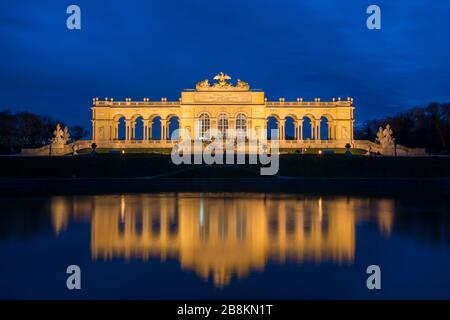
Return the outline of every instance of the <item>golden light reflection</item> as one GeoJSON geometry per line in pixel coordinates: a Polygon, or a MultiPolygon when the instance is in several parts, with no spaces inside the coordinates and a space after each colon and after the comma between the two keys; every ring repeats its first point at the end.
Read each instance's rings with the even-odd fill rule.
{"type": "Polygon", "coordinates": [[[234,275],[241,279],[252,271],[262,270],[268,262],[284,263],[288,261],[300,263],[307,261],[317,262],[350,263],[354,261],[355,247],[355,228],[358,221],[371,219],[374,213],[380,230],[389,235],[393,225],[393,202],[385,200],[373,202],[369,199],[335,198],[298,198],[290,196],[255,194],[182,194],[102,196],[70,198],[56,197],[51,200],[52,220],[57,235],[68,226],[70,217],[76,220],[91,219],[91,252],[93,260],[119,258],[127,260],[157,258],[163,261],[169,258],[177,259],[184,270],[192,270],[205,279],[212,278],[216,286],[226,286],[234,275]]]}

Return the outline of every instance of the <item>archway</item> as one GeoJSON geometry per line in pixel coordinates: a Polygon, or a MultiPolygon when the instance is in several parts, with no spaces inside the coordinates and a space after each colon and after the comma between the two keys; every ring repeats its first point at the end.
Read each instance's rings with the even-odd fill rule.
{"type": "Polygon", "coordinates": [[[179,130],[178,132],[179,126],[179,118],[176,116],[170,116],[167,122],[169,136],[166,138],[169,140],[179,140],[179,130]]]}
{"type": "Polygon", "coordinates": [[[124,116],[119,116],[117,120],[117,125],[115,135],[115,139],[120,140],[125,140],[126,138],[126,121],[124,116]]]}
{"type": "Polygon", "coordinates": [[[132,140],[143,140],[144,134],[144,128],[143,117],[139,115],[140,116],[133,117],[133,123],[134,127],[132,140]]]}
{"type": "Polygon", "coordinates": [[[277,117],[275,116],[269,116],[267,119],[267,139],[269,140],[273,139],[276,140],[279,138],[279,121],[277,117]],[[275,130],[274,133],[273,137],[272,135],[272,130],[275,130]]]}
{"type": "Polygon", "coordinates": [[[285,140],[294,140],[295,138],[295,119],[291,116],[287,116],[285,119],[285,125],[284,132],[285,140]]]}
{"type": "Polygon", "coordinates": [[[329,134],[329,122],[327,118],[328,117],[322,116],[320,119],[320,139],[323,140],[328,140],[330,139],[329,134]]]}
{"type": "Polygon", "coordinates": [[[149,138],[152,140],[161,140],[162,135],[161,128],[161,118],[160,116],[156,116],[152,118],[149,126],[151,129],[151,133],[150,131],[149,138]]]}
{"type": "Polygon", "coordinates": [[[326,114],[321,117],[321,139],[326,140],[331,140],[335,139],[335,127],[334,120],[332,116],[328,114],[326,114]]]}
{"type": "Polygon", "coordinates": [[[305,116],[303,117],[302,134],[303,140],[313,140],[314,138],[313,129],[314,123],[311,116],[305,116]]]}

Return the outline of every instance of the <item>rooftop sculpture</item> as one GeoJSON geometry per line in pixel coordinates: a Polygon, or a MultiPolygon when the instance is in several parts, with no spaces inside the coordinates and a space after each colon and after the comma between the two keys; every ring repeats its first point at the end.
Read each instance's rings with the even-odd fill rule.
{"type": "Polygon", "coordinates": [[[211,85],[208,79],[206,79],[197,83],[196,88],[197,91],[214,91],[220,90],[243,91],[248,91],[250,88],[249,84],[239,79],[237,80],[237,84],[235,85],[227,81],[233,79],[228,75],[221,72],[216,75],[213,79],[217,81],[217,82],[211,85]]]}

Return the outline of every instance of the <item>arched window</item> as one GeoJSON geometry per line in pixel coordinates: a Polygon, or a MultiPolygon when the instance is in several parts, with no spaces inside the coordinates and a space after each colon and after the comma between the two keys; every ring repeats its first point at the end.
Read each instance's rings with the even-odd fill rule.
{"type": "Polygon", "coordinates": [[[204,113],[202,113],[199,118],[199,138],[202,140],[208,140],[209,138],[210,122],[210,118],[208,114],[204,113]]]}
{"type": "Polygon", "coordinates": [[[302,132],[302,139],[305,140],[314,140],[314,120],[309,116],[305,116],[301,119],[303,119],[302,132]]]}
{"type": "Polygon", "coordinates": [[[126,121],[124,116],[120,116],[117,120],[116,124],[115,133],[115,139],[118,140],[125,140],[126,138],[126,121]]]}
{"type": "Polygon", "coordinates": [[[133,117],[134,121],[132,129],[131,139],[134,140],[143,140],[144,136],[144,124],[143,117],[139,115],[137,115],[133,117]]]}
{"type": "Polygon", "coordinates": [[[296,139],[296,128],[295,119],[291,116],[287,116],[286,118],[285,116],[284,129],[284,139],[287,140],[292,140],[296,139]]]}
{"type": "Polygon", "coordinates": [[[151,140],[162,140],[162,123],[161,118],[160,116],[156,116],[151,119],[149,127],[149,136],[151,140]]]}
{"type": "Polygon", "coordinates": [[[247,118],[244,113],[239,113],[236,117],[236,127],[237,135],[240,136],[246,136],[247,126],[247,118]]]}
{"type": "Polygon", "coordinates": [[[179,118],[176,116],[171,116],[168,121],[167,123],[168,129],[168,135],[169,133],[168,139],[173,140],[178,140],[179,138],[179,132],[177,131],[175,131],[179,129],[179,118]]]}
{"type": "Polygon", "coordinates": [[[226,136],[228,129],[228,118],[226,114],[220,114],[218,118],[218,129],[220,132],[222,136],[222,137],[226,137],[226,136]]]}

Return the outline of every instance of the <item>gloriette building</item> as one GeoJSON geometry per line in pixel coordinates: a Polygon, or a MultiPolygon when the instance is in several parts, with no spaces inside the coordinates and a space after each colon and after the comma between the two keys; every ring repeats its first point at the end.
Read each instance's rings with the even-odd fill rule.
{"type": "Polygon", "coordinates": [[[230,76],[221,73],[214,77],[214,83],[204,80],[198,83],[195,88],[182,91],[178,101],[167,101],[166,97],[157,102],[146,98],[138,102],[127,97],[124,102],[106,98],[102,100],[94,98],[92,109],[92,140],[101,148],[158,148],[171,147],[177,140],[186,138],[208,140],[210,129],[217,129],[225,136],[229,136],[229,132],[241,132],[246,135],[252,132],[258,132],[258,139],[278,139],[280,148],[344,148],[347,143],[354,145],[353,135],[354,127],[354,106],[352,98],[338,98],[331,101],[321,101],[318,97],[312,101],[304,101],[301,97],[294,101],[286,101],[283,97],[276,101],[268,101],[263,91],[250,89],[249,84],[239,79],[233,84],[230,76]],[[172,133],[178,128],[185,132],[178,136],[172,133]],[[277,129],[277,134],[271,136],[268,129],[277,129]]]}
{"type": "Polygon", "coordinates": [[[150,149],[171,149],[182,140],[185,146],[187,141],[203,141],[200,145],[206,146],[212,139],[216,144],[218,135],[226,142],[226,148],[236,142],[251,141],[253,147],[256,139],[257,149],[246,148],[247,152],[260,152],[272,144],[267,143],[268,139],[277,140],[279,150],[283,152],[312,150],[320,154],[322,150],[350,148],[359,149],[360,154],[403,155],[407,156],[426,155],[425,150],[420,148],[408,148],[395,143],[390,127],[380,128],[375,142],[354,139],[354,104],[352,98],[334,98],[330,101],[321,101],[319,97],[311,101],[304,101],[301,97],[292,102],[279,97],[278,101],[269,101],[262,90],[251,89],[249,84],[239,79],[233,84],[230,77],[222,72],[215,76],[213,84],[206,80],[198,82],[194,88],[182,91],[178,101],[168,101],[165,97],[156,102],[144,97],[140,102],[127,98],[123,101],[116,101],[111,98],[99,99],[94,97],[92,107],[92,140],[71,141],[68,130],[57,126],[51,143],[40,148],[22,149],[21,155],[63,155],[74,154],[81,149],[101,148],[106,151],[132,149],[136,152],[146,152],[150,149]]]}

